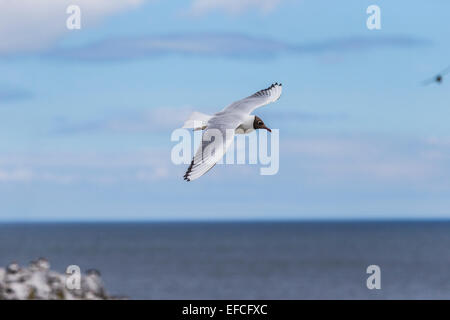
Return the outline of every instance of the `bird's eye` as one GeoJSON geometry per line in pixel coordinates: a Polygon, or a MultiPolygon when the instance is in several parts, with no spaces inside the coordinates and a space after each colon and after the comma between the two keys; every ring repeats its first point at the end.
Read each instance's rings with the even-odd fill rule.
{"type": "Polygon", "coordinates": [[[261,120],[260,122],[259,120],[258,125],[262,125],[263,124],[261,120]]]}

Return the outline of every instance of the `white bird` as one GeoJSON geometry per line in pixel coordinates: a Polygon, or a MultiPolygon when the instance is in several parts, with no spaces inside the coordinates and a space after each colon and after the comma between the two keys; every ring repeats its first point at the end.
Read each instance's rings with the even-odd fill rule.
{"type": "Polygon", "coordinates": [[[197,179],[210,170],[223,156],[233,140],[235,134],[245,134],[253,131],[256,129],[265,129],[271,131],[258,116],[250,115],[255,109],[268,104],[274,102],[280,98],[282,91],[282,84],[275,83],[268,88],[257,92],[251,96],[235,102],[225,108],[221,111],[211,116],[198,112],[193,112],[183,126],[183,128],[190,128],[196,130],[205,130],[202,135],[202,141],[191,163],[184,176],[184,180],[191,181],[197,179]],[[223,139],[217,138],[219,133],[223,139]]]}

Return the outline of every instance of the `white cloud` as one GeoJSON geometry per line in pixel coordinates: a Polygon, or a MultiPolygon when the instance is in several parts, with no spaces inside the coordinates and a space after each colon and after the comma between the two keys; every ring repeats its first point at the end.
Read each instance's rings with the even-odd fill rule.
{"type": "Polygon", "coordinates": [[[27,169],[21,169],[23,168],[19,169],[14,169],[10,170],[0,169],[0,182],[24,182],[31,181],[33,174],[31,170],[27,169]]]}
{"type": "Polygon", "coordinates": [[[165,152],[157,150],[142,150],[131,153],[102,153],[57,153],[35,154],[0,154],[0,183],[18,183],[41,182],[57,184],[89,183],[96,184],[112,184],[126,182],[150,182],[168,178],[171,164],[169,152],[165,152]]]}
{"type": "Polygon", "coordinates": [[[287,141],[279,148],[300,161],[303,172],[302,177],[310,176],[311,181],[325,184],[334,183],[349,183],[354,182],[375,183],[389,185],[394,184],[424,186],[438,185],[447,187],[450,176],[450,167],[448,163],[450,156],[448,148],[433,141],[417,139],[398,139],[392,138],[388,139],[377,137],[354,137],[316,137],[287,141]]]}
{"type": "Polygon", "coordinates": [[[70,134],[74,134],[86,132],[106,132],[129,133],[151,132],[168,130],[172,131],[173,129],[180,128],[194,108],[186,106],[177,108],[171,107],[160,107],[154,108],[144,111],[131,111],[126,113],[112,114],[108,117],[100,119],[95,119],[89,122],[76,123],[60,120],[55,129],[55,133],[70,134]]]}
{"type": "Polygon", "coordinates": [[[272,11],[275,7],[281,3],[281,0],[213,0],[194,0],[191,7],[190,12],[194,14],[199,15],[207,13],[211,11],[224,11],[229,14],[239,14],[246,11],[250,10],[254,10],[259,11],[265,13],[272,11]]]}
{"type": "MultiPolygon", "coordinates": [[[[361,136],[317,136],[295,140],[282,140],[280,148],[280,178],[295,182],[300,178],[303,184],[310,187],[318,186],[322,188],[331,187],[367,186],[367,188],[398,189],[416,188],[422,190],[436,189],[447,190],[450,185],[450,152],[444,138],[442,144],[437,144],[437,139],[428,140],[397,138],[386,138],[361,136]]],[[[148,183],[165,180],[180,181],[187,166],[174,166],[170,159],[170,150],[164,146],[159,149],[137,150],[132,152],[104,153],[64,153],[60,152],[35,154],[0,154],[0,183],[16,183],[39,182],[58,184],[86,183],[91,184],[148,183]]],[[[235,165],[217,169],[205,179],[213,181],[235,181],[244,175],[258,179],[258,166],[247,165],[239,166],[235,165]]]]}
{"type": "Polygon", "coordinates": [[[136,7],[145,0],[38,0],[0,0],[0,54],[7,54],[33,52],[43,50],[54,44],[60,37],[69,32],[79,32],[77,31],[69,31],[66,27],[66,20],[69,16],[66,12],[68,5],[76,5],[80,6],[81,12],[81,25],[82,29],[90,26],[96,23],[103,18],[123,10],[136,7]]]}
{"type": "Polygon", "coordinates": [[[339,52],[350,52],[367,50],[377,48],[407,48],[429,45],[430,41],[416,37],[401,35],[396,35],[373,37],[365,37],[355,36],[300,43],[290,43],[266,37],[258,37],[237,33],[181,33],[177,34],[153,35],[134,37],[111,37],[80,46],[57,48],[46,53],[47,57],[88,61],[107,61],[152,58],[170,55],[193,56],[258,59],[272,58],[282,54],[309,55],[327,54],[339,52]]]}

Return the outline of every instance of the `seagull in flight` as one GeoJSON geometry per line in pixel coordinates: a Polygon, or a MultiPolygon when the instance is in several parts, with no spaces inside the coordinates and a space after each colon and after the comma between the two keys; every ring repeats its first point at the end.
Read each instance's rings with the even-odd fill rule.
{"type": "Polygon", "coordinates": [[[443,80],[443,76],[450,72],[450,66],[449,66],[441,72],[433,77],[422,82],[423,85],[428,85],[435,82],[439,84],[441,84],[443,80]]]}
{"type": "Polygon", "coordinates": [[[184,176],[184,180],[189,181],[196,180],[213,168],[216,163],[223,157],[234,138],[234,134],[245,134],[253,131],[257,129],[264,129],[270,132],[271,131],[258,116],[250,114],[256,109],[276,101],[280,98],[282,91],[282,84],[274,83],[268,88],[261,90],[250,96],[241,100],[235,102],[211,116],[198,112],[193,112],[182,127],[197,130],[204,130],[202,136],[202,141],[193,159],[184,176]],[[222,139],[217,139],[218,134],[222,135],[222,139]]]}

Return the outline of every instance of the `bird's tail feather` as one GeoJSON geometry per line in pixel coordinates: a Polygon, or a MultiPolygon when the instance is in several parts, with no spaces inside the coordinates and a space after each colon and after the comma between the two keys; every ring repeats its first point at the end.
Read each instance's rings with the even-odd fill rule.
{"type": "Polygon", "coordinates": [[[204,114],[204,113],[194,111],[188,118],[185,122],[182,128],[194,129],[195,130],[200,130],[204,129],[207,125],[207,123],[212,116],[204,114]]]}

